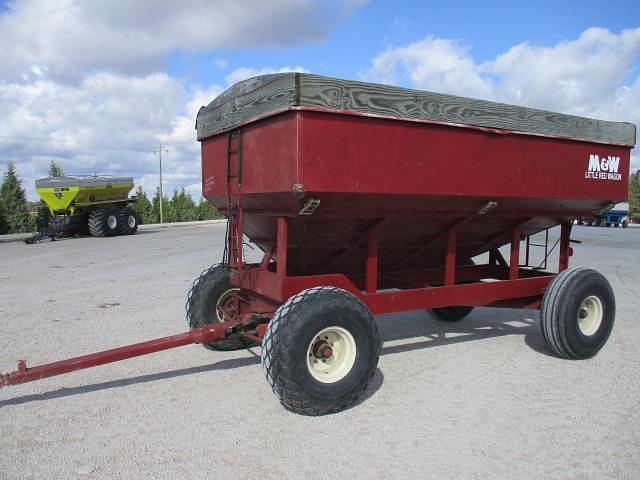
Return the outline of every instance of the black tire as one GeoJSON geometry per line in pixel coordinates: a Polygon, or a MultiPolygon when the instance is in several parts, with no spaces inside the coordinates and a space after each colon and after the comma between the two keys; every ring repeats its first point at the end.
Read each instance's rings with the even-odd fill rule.
{"type": "Polygon", "coordinates": [[[473,311],[474,307],[470,306],[452,306],[450,307],[433,308],[432,311],[435,316],[442,321],[453,322],[461,320],[466,317],[473,311]]]}
{"type": "MultiPolygon", "coordinates": [[[[341,289],[333,287],[316,287],[304,291],[292,297],[278,309],[268,326],[262,345],[262,364],[267,380],[283,406],[289,410],[299,414],[316,416],[338,412],[353,404],[366,389],[376,369],[381,347],[377,326],[368,308],[355,296],[341,289]],[[331,353],[325,362],[334,357],[336,364],[325,367],[337,369],[330,371],[315,370],[312,365],[326,358],[317,352],[319,348],[328,348],[331,353]],[[332,338],[342,347],[334,351],[332,338]],[[325,373],[334,377],[325,377],[325,373]]],[[[322,361],[318,368],[325,368],[322,361]]]]}
{"type": "Polygon", "coordinates": [[[619,223],[614,223],[614,228],[618,228],[619,227],[619,223]]]}
{"type": "MultiPolygon", "coordinates": [[[[465,318],[473,311],[474,307],[472,306],[452,306],[448,307],[431,308],[432,313],[440,320],[449,322],[453,322],[461,320],[465,318]]],[[[475,266],[475,261],[469,259],[461,264],[463,266],[475,266]]],[[[468,283],[470,282],[459,282],[461,284],[468,283]]]]}
{"type": "Polygon", "coordinates": [[[139,223],[137,215],[134,210],[129,207],[118,209],[118,213],[121,226],[121,235],[132,235],[137,232],[139,223]]]}
{"type": "Polygon", "coordinates": [[[623,220],[622,224],[622,228],[628,228],[628,224],[629,224],[628,220],[623,220]]]}
{"type": "MultiPolygon", "coordinates": [[[[218,310],[218,305],[222,303],[234,293],[239,290],[230,283],[230,269],[218,263],[205,270],[193,283],[188,293],[185,306],[187,322],[192,330],[205,325],[230,320],[222,317],[218,310]]],[[[224,339],[211,342],[203,345],[209,349],[219,351],[229,351],[243,349],[256,344],[242,335],[236,333],[228,336],[224,339]]]]}
{"type": "Polygon", "coordinates": [[[605,344],[612,330],[615,318],[615,299],[611,286],[604,276],[594,270],[581,267],[566,270],[558,274],[550,284],[544,294],[540,310],[542,335],[549,346],[559,357],[570,359],[583,359],[593,357],[605,344]],[[596,314],[599,308],[600,315],[590,316],[595,310],[596,314]]]}
{"type": "Polygon", "coordinates": [[[88,225],[90,234],[95,237],[111,237],[119,234],[121,229],[121,222],[117,210],[109,208],[101,208],[93,211],[89,214],[88,225]]]}

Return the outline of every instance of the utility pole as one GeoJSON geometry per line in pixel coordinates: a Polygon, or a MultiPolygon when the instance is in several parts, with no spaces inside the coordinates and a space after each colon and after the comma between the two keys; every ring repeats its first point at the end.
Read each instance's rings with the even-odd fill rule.
{"type": "Polygon", "coordinates": [[[159,209],[160,223],[163,224],[163,192],[162,169],[162,152],[168,153],[168,151],[161,143],[154,147],[154,153],[157,153],[159,158],[159,209]]]}

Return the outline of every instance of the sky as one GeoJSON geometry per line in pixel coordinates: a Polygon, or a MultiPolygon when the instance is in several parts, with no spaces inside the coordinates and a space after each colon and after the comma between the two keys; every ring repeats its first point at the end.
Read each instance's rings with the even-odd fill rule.
{"type": "MultiPolygon", "coordinates": [[[[169,151],[163,157],[164,191],[185,187],[196,199],[200,198],[200,152],[194,128],[196,111],[234,83],[258,74],[285,71],[299,71],[350,79],[376,82],[497,101],[608,120],[640,123],[640,6],[637,1],[500,1],[262,0],[36,0],[0,1],[0,172],[12,160],[30,200],[35,200],[34,180],[46,176],[50,160],[56,160],[68,174],[132,176],[151,196],[158,184],[158,159],[153,147],[160,144],[169,151]]],[[[632,152],[632,169],[640,169],[640,154],[632,152]]]]}

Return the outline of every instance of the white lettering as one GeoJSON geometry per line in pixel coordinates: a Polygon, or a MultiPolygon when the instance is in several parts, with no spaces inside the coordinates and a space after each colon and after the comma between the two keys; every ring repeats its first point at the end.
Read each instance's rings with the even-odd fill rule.
{"type": "Polygon", "coordinates": [[[588,168],[585,172],[585,179],[602,180],[622,180],[622,175],[618,173],[620,162],[620,157],[611,156],[601,157],[595,154],[589,154],[588,168]]]}

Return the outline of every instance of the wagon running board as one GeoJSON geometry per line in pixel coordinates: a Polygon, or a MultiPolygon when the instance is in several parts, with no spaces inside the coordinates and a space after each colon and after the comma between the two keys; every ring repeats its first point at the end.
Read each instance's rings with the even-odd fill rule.
{"type": "Polygon", "coordinates": [[[235,331],[240,323],[232,321],[213,324],[209,324],[178,335],[163,337],[148,341],[55,362],[27,368],[25,360],[18,361],[18,370],[5,374],[0,373],[0,387],[25,383],[88,368],[174,348],[187,345],[207,343],[224,338],[235,331]]]}

